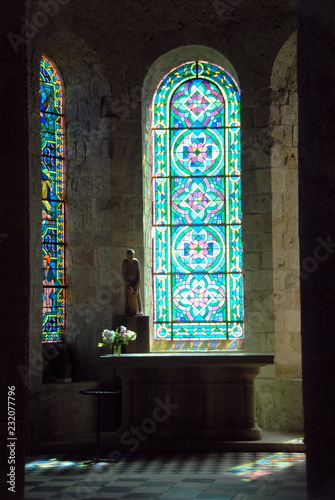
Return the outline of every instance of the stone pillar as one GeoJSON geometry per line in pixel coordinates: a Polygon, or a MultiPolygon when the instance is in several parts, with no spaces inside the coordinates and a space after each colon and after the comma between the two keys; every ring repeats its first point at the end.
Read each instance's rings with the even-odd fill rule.
{"type": "Polygon", "coordinates": [[[137,334],[137,337],[135,341],[130,341],[128,345],[124,348],[126,353],[146,353],[150,351],[149,324],[149,317],[144,315],[128,315],[124,314],[126,315],[121,315],[116,318],[116,327],[123,325],[137,334]]]}
{"type": "Polygon", "coordinates": [[[29,219],[28,196],[28,168],[26,84],[26,44],[22,38],[23,22],[25,10],[23,0],[1,4],[0,9],[1,40],[0,45],[1,58],[0,65],[1,80],[0,97],[1,102],[0,113],[1,140],[0,157],[0,305],[1,331],[0,361],[1,371],[0,428],[1,442],[0,499],[14,498],[19,500],[24,498],[25,417],[27,381],[28,377],[27,350],[29,288],[29,244],[28,237],[29,219]]]}
{"type": "Polygon", "coordinates": [[[307,469],[308,498],[326,500],[335,498],[335,424],[335,254],[335,64],[334,60],[335,46],[335,3],[324,0],[301,0],[299,13],[298,46],[299,146],[299,215],[300,251],[301,320],[303,376],[303,391],[307,469]]]}

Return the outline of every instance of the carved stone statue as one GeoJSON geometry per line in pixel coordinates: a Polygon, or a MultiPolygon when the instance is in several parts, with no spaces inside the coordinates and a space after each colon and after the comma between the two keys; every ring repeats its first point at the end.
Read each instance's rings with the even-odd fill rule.
{"type": "Polygon", "coordinates": [[[141,279],[139,262],[135,257],[134,259],[135,251],[132,249],[128,249],[126,252],[126,259],[123,260],[122,265],[122,275],[125,285],[125,308],[124,310],[125,314],[135,315],[138,314],[143,314],[141,301],[140,288],[140,279],[141,279]]]}

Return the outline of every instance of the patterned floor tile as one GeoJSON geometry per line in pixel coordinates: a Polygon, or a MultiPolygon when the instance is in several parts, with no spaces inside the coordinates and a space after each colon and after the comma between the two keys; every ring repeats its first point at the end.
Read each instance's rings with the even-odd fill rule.
{"type": "Polygon", "coordinates": [[[26,470],[26,498],[31,500],[46,499],[68,500],[128,499],[195,500],[269,500],[302,500],[306,498],[305,455],[297,453],[221,453],[172,454],[131,454],[123,456],[117,464],[102,463],[89,465],[82,465],[87,457],[73,455],[27,457],[26,470]]]}

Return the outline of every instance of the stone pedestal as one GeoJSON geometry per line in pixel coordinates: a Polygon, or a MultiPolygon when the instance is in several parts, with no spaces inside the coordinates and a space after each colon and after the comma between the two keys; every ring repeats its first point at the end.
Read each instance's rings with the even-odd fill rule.
{"type": "Polygon", "coordinates": [[[126,445],[136,439],[157,441],[180,440],[198,441],[257,440],[262,439],[262,432],[256,422],[254,394],[254,379],[258,375],[260,366],[273,363],[273,355],[210,353],[165,353],[127,354],[116,357],[107,355],[102,357],[103,361],[116,371],[122,382],[122,424],[118,432],[122,444],[126,445]]]}
{"type": "Polygon", "coordinates": [[[135,341],[130,341],[128,345],[125,346],[125,351],[127,354],[136,353],[148,353],[150,350],[149,327],[149,316],[141,315],[128,315],[124,314],[116,317],[117,325],[115,326],[119,326],[123,325],[137,334],[137,337],[135,341]]]}

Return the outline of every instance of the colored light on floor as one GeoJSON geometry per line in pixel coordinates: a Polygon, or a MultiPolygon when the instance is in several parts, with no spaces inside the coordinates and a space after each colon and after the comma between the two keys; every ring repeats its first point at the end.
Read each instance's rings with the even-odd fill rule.
{"type": "Polygon", "coordinates": [[[305,461],[306,455],[302,453],[287,454],[285,453],[277,453],[265,458],[229,469],[229,471],[237,475],[249,476],[255,478],[264,475],[272,474],[275,472],[279,472],[284,469],[291,466],[301,462],[305,461]]]}

